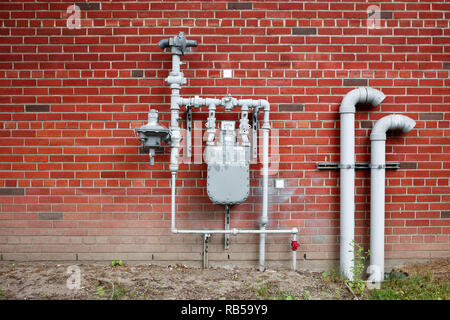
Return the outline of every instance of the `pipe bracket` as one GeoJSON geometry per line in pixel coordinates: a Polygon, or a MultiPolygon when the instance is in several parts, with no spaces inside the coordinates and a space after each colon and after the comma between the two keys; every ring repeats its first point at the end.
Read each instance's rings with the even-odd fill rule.
{"type": "Polygon", "coordinates": [[[387,168],[386,164],[370,164],[368,165],[370,169],[385,169],[387,168]]]}
{"type": "MultiPolygon", "coordinates": [[[[351,169],[353,168],[357,170],[364,169],[372,169],[372,165],[366,162],[358,162],[353,165],[348,164],[346,165],[335,162],[320,162],[318,163],[317,164],[317,169],[320,170],[334,170],[343,168],[344,169],[351,169]]],[[[379,168],[380,165],[375,165],[376,167],[375,168],[391,170],[395,170],[400,168],[400,162],[386,162],[386,164],[382,166],[384,167],[379,168]]]]}
{"type": "Polygon", "coordinates": [[[355,164],[338,164],[338,168],[341,169],[354,169],[356,168],[355,164]]]}

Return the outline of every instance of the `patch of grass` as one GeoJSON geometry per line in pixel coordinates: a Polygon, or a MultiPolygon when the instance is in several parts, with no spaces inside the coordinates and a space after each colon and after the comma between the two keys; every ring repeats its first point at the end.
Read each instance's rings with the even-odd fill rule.
{"type": "Polygon", "coordinates": [[[322,280],[326,283],[330,282],[337,283],[342,283],[344,280],[336,270],[333,269],[328,272],[323,272],[322,275],[322,280]]]}
{"type": "Polygon", "coordinates": [[[282,291],[278,291],[275,297],[273,297],[273,300],[300,300],[300,298],[296,296],[294,296],[286,292],[282,291]]]}
{"type": "Polygon", "coordinates": [[[98,286],[96,289],[96,293],[99,299],[102,299],[106,297],[106,293],[104,287],[102,286],[98,286]]]}
{"type": "Polygon", "coordinates": [[[116,300],[120,299],[126,295],[127,295],[127,292],[124,287],[116,283],[113,283],[113,286],[111,294],[111,299],[116,300]]]}
{"type": "Polygon", "coordinates": [[[268,293],[268,287],[266,285],[262,285],[259,287],[253,287],[254,292],[256,297],[267,297],[268,293]]]}
{"type": "Polygon", "coordinates": [[[374,289],[368,294],[368,298],[376,300],[450,300],[450,283],[444,283],[436,281],[431,273],[426,273],[425,275],[421,274],[415,275],[414,276],[402,279],[395,279],[387,281],[382,284],[380,289],[374,289]]]}
{"type": "Polygon", "coordinates": [[[99,299],[106,299],[117,300],[122,298],[127,295],[127,292],[124,287],[115,282],[111,283],[106,286],[98,286],[96,290],[96,295],[97,295],[99,299]]]}
{"type": "Polygon", "coordinates": [[[341,291],[339,288],[335,290],[335,294],[334,294],[336,299],[341,299],[341,291]]]}
{"type": "Polygon", "coordinates": [[[306,290],[303,294],[303,296],[302,294],[304,300],[310,300],[312,299],[312,295],[311,295],[310,291],[306,290]]]}

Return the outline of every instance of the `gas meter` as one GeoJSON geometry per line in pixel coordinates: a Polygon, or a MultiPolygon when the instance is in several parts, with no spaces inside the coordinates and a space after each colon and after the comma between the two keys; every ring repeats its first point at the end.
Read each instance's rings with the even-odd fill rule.
{"type": "Polygon", "coordinates": [[[245,146],[237,142],[235,123],[234,121],[222,121],[221,123],[219,140],[216,145],[208,145],[206,149],[207,177],[207,192],[210,199],[216,204],[232,205],[241,203],[245,201],[249,194],[249,146],[245,146]]]}

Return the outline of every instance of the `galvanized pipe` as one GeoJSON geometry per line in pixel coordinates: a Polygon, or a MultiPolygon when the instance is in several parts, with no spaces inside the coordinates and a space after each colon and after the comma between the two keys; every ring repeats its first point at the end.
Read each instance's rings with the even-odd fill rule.
{"type": "MultiPolygon", "coordinates": [[[[259,270],[263,271],[265,263],[265,238],[267,233],[297,233],[298,229],[286,230],[266,230],[266,226],[268,221],[268,152],[270,123],[269,122],[270,104],[265,100],[257,100],[243,99],[239,100],[229,97],[219,100],[220,99],[201,98],[197,96],[193,98],[181,98],[179,94],[181,87],[186,81],[180,69],[180,55],[182,52],[176,48],[172,48],[172,70],[166,80],[172,89],[171,100],[171,117],[170,128],[171,146],[170,169],[172,176],[171,223],[171,229],[173,233],[209,234],[218,233],[226,234],[247,233],[251,233],[260,234],[259,255],[259,270]],[[180,107],[184,105],[193,107],[208,106],[210,114],[209,121],[211,125],[215,122],[213,116],[216,106],[226,104],[227,110],[237,105],[264,109],[263,136],[263,161],[262,176],[263,198],[262,213],[260,219],[260,229],[258,230],[178,230],[175,223],[176,219],[175,215],[176,209],[176,175],[179,165],[178,160],[181,137],[179,122],[179,113],[180,107]]],[[[163,49],[170,45],[170,41],[162,40],[158,45],[163,49]]],[[[213,144],[211,133],[215,128],[208,128],[209,133],[208,144],[213,144]]],[[[293,259],[295,259],[295,251],[293,251],[293,259]]]]}
{"type": "MultiPolygon", "coordinates": [[[[297,268],[296,267],[297,258],[296,257],[296,249],[294,250],[293,248],[292,253],[292,270],[296,271],[297,268]]],[[[296,232],[292,234],[292,242],[297,241],[297,232],[296,232]]]]}

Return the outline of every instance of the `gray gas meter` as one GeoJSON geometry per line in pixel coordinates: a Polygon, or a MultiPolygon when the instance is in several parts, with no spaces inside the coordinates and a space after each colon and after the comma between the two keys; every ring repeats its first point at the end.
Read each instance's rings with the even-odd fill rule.
{"type": "Polygon", "coordinates": [[[249,194],[249,146],[240,145],[236,140],[235,121],[222,121],[219,140],[216,145],[208,145],[206,149],[207,177],[207,192],[210,199],[216,204],[232,205],[241,203],[245,201],[249,194]]]}

